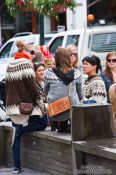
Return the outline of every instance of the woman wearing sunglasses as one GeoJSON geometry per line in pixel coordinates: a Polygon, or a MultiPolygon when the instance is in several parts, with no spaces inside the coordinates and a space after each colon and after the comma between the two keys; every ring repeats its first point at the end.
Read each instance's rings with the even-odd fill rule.
{"type": "Polygon", "coordinates": [[[107,54],[106,59],[106,66],[105,70],[101,73],[101,77],[102,77],[106,87],[107,95],[108,102],[110,102],[109,97],[109,89],[112,84],[116,82],[116,52],[111,52],[107,54]]]}
{"type": "Polygon", "coordinates": [[[77,53],[78,49],[77,46],[73,44],[69,44],[69,46],[68,44],[66,48],[70,55],[70,61],[71,65],[73,68],[77,68],[78,66],[78,51],[77,53]]]}

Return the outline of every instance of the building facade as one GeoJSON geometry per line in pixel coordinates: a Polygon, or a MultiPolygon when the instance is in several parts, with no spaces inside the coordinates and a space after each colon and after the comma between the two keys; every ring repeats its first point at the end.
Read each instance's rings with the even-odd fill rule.
{"type": "MultiPolygon", "coordinates": [[[[99,23],[105,21],[103,22],[107,25],[112,25],[116,24],[116,0],[109,0],[111,1],[103,0],[76,0],[77,2],[77,6],[74,13],[68,9],[66,10],[68,11],[59,11],[59,21],[58,21],[53,17],[44,17],[44,32],[47,33],[55,31],[57,31],[59,26],[61,26],[63,30],[67,30],[76,29],[80,28],[87,27],[87,14],[94,14],[95,18],[93,25],[99,25],[99,23]]],[[[39,14],[36,12],[31,13],[29,12],[22,12],[18,14],[15,18],[10,16],[4,3],[0,2],[0,44],[2,44],[16,33],[23,32],[27,32],[27,31],[35,33],[39,33],[39,23],[39,14]]]]}

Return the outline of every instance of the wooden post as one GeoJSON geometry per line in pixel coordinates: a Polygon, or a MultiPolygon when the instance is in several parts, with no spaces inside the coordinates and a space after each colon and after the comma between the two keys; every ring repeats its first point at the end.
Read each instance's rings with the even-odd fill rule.
{"type": "Polygon", "coordinates": [[[103,104],[105,105],[97,104],[81,104],[83,105],[79,105],[76,107],[72,107],[72,118],[71,116],[72,122],[71,120],[72,128],[72,140],[75,141],[89,140],[94,139],[111,138],[115,135],[113,122],[112,121],[112,113],[111,104],[103,104]]]}
{"type": "Polygon", "coordinates": [[[44,17],[45,16],[41,15],[39,17],[39,24],[40,38],[40,45],[44,45],[44,17]]]}
{"type": "Polygon", "coordinates": [[[37,32],[37,12],[33,11],[32,12],[32,33],[36,34],[37,32]]]}
{"type": "Polygon", "coordinates": [[[57,29],[57,24],[55,18],[56,17],[51,17],[51,31],[56,31],[57,29]]]}
{"type": "Polygon", "coordinates": [[[4,130],[3,126],[0,126],[0,166],[4,166],[5,164],[5,150],[6,152],[5,147],[5,139],[4,132],[3,128],[4,130]]]}

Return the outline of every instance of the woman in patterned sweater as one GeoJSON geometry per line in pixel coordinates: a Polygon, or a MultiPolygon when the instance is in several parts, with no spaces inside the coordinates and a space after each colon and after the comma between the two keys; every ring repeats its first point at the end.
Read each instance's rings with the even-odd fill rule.
{"type": "Polygon", "coordinates": [[[18,41],[18,45],[19,51],[15,56],[11,63],[8,65],[6,73],[6,79],[5,77],[6,83],[6,114],[11,118],[13,126],[14,131],[14,137],[12,145],[13,158],[14,166],[13,172],[14,174],[18,173],[22,171],[20,157],[20,146],[21,138],[22,134],[34,131],[39,131],[44,130],[47,126],[47,121],[45,117],[43,115],[41,111],[41,106],[40,108],[39,103],[41,99],[40,92],[37,87],[33,65],[31,61],[32,55],[31,56],[31,51],[28,45],[23,44],[25,43],[19,42],[18,41]],[[20,110],[20,104],[21,102],[28,103],[32,103],[33,105],[33,110],[29,117],[29,115],[22,114],[20,110]]]}
{"type": "Polygon", "coordinates": [[[100,60],[97,56],[93,55],[92,56],[88,56],[86,57],[82,60],[83,66],[83,72],[88,75],[88,77],[84,84],[84,89],[83,87],[84,93],[84,98],[85,96],[84,100],[86,104],[86,102],[90,103],[93,102],[102,103],[106,101],[106,92],[105,85],[102,79],[98,74],[98,71],[102,69],[101,68],[100,60]]]}
{"type": "MultiPolygon", "coordinates": [[[[79,104],[83,97],[82,90],[82,77],[80,71],[76,68],[77,69],[71,67],[70,60],[70,55],[68,51],[64,48],[59,47],[56,52],[55,55],[56,68],[48,69],[46,71],[45,75],[45,79],[44,83],[45,93],[48,98],[48,104],[49,104],[64,97],[69,95],[71,105],[77,106],[79,104]],[[70,94],[68,93],[69,91],[69,85],[70,87],[70,94]]],[[[70,112],[65,112],[65,113],[60,115],[56,117],[51,117],[51,120],[54,121],[60,122],[60,128],[58,128],[58,132],[70,132],[70,130],[68,126],[68,121],[70,118],[70,112]]]]}

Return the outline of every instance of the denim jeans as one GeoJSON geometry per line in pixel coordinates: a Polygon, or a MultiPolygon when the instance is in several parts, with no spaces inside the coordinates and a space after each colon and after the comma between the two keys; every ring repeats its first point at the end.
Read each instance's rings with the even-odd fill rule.
{"type": "Polygon", "coordinates": [[[20,148],[21,138],[22,134],[27,133],[34,131],[40,131],[44,130],[47,126],[48,122],[47,124],[47,117],[45,116],[41,118],[38,116],[30,116],[28,123],[28,125],[27,126],[19,125],[12,123],[13,125],[14,128],[15,126],[15,132],[14,141],[12,146],[13,158],[14,163],[14,167],[20,168],[21,167],[20,156],[20,148]]]}
{"type": "Polygon", "coordinates": [[[97,103],[96,101],[91,99],[92,100],[87,99],[89,100],[83,101],[84,104],[88,104],[97,103]]]}

